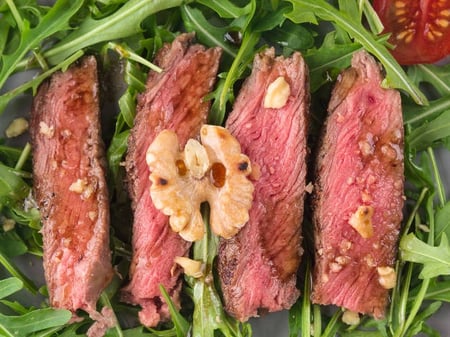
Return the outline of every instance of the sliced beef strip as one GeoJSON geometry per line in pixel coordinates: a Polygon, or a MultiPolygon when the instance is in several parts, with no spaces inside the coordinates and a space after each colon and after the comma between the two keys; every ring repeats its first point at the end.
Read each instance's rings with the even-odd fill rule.
{"type": "Polygon", "coordinates": [[[210,104],[204,97],[211,91],[215,80],[221,53],[219,48],[207,49],[199,44],[192,44],[193,34],[182,34],[175,39],[172,44],[165,45],[159,52],[154,62],[164,70],[160,73],[150,72],[146,86],[146,91],[139,96],[136,119],[129,140],[129,146],[126,164],[129,187],[134,213],[133,236],[133,257],[130,270],[130,282],[123,291],[123,299],[128,302],[141,305],[142,309],[139,314],[140,322],[147,326],[154,326],[170,317],[167,305],[162,297],[159,286],[163,285],[176,305],[180,305],[181,271],[174,261],[175,256],[186,256],[191,244],[183,239],[169,227],[168,217],[154,207],[150,195],[149,170],[145,160],[147,149],[157,135],[164,129],[171,129],[177,133],[181,147],[188,139],[197,137],[202,124],[206,122],[210,104]]]}
{"type": "Polygon", "coordinates": [[[295,53],[289,58],[275,57],[273,49],[268,49],[255,57],[251,75],[243,85],[226,125],[240,143],[243,151],[251,159],[255,188],[253,204],[249,212],[250,220],[236,236],[231,239],[220,241],[218,267],[225,305],[227,312],[242,321],[265,311],[271,312],[290,308],[299,296],[299,291],[296,287],[296,275],[302,254],[301,241],[301,225],[303,216],[307,152],[306,139],[309,102],[308,71],[304,61],[299,53],[295,53]],[[264,101],[269,85],[282,76],[291,89],[285,105],[279,108],[264,108],[264,101]]]}
{"type": "Polygon", "coordinates": [[[101,320],[102,316],[96,310],[96,303],[101,293],[111,280],[113,274],[109,243],[109,207],[107,186],[105,180],[105,165],[104,146],[101,139],[97,68],[97,64],[93,55],[85,58],[78,64],[70,67],[67,71],[55,73],[50,80],[41,85],[33,102],[30,127],[32,139],[33,155],[34,194],[41,211],[45,276],[49,291],[50,303],[53,307],[71,310],[74,314],[79,308],[87,311],[92,318],[101,320]]]}
{"type": "Polygon", "coordinates": [[[400,95],[397,91],[381,88],[382,77],[379,66],[373,58],[365,52],[354,53],[351,67],[340,76],[333,91],[329,106],[329,113],[317,161],[314,195],[314,215],[316,259],[312,298],[315,303],[337,305],[352,311],[373,315],[376,319],[383,317],[388,300],[388,291],[379,282],[378,267],[394,267],[400,223],[402,219],[404,172],[403,171],[403,127],[400,95]],[[360,206],[373,210],[373,215],[369,214],[373,229],[373,235],[365,238],[349,222],[360,206]]]}

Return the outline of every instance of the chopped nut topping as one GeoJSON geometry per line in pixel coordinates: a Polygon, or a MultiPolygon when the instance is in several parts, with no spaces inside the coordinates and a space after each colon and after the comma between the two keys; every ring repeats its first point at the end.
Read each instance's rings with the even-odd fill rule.
{"type": "Polygon", "coordinates": [[[374,211],[373,207],[363,205],[358,207],[357,211],[353,214],[349,220],[349,224],[364,238],[369,238],[373,236],[372,216],[374,211]]]}
{"type": "Polygon", "coordinates": [[[351,260],[349,256],[339,256],[335,258],[335,260],[338,264],[344,266],[342,265],[347,265],[350,261],[351,260]]]}
{"type": "Polygon", "coordinates": [[[90,211],[89,213],[88,211],[88,216],[90,220],[94,221],[97,217],[97,215],[98,215],[96,211],[90,211]]]}
{"type": "Polygon", "coordinates": [[[309,182],[305,187],[305,192],[308,192],[306,193],[311,194],[313,192],[314,188],[314,186],[312,182],[309,182]]]}
{"type": "Polygon", "coordinates": [[[371,267],[375,267],[376,265],[376,263],[372,255],[371,254],[367,254],[364,258],[365,263],[366,261],[367,266],[371,267]]]}
{"type": "Polygon", "coordinates": [[[378,281],[383,288],[387,289],[391,289],[395,287],[396,283],[396,273],[395,271],[392,267],[386,266],[382,267],[378,267],[377,270],[379,277],[378,281]]]}
{"type": "Polygon", "coordinates": [[[271,108],[278,109],[284,107],[289,97],[290,93],[290,86],[282,75],[275,80],[268,86],[266,94],[264,98],[264,108],[271,108]]]}
{"type": "Polygon", "coordinates": [[[335,273],[340,271],[343,267],[342,265],[336,262],[331,262],[329,266],[331,272],[335,272],[335,273]]]}
{"type": "Polygon", "coordinates": [[[360,317],[358,313],[353,311],[345,310],[342,316],[342,320],[345,324],[350,325],[356,325],[360,323],[360,317]]]}
{"type": "Polygon", "coordinates": [[[210,206],[210,224],[213,232],[225,238],[229,238],[235,235],[248,220],[248,212],[252,203],[254,186],[248,178],[251,172],[251,166],[248,157],[241,153],[240,145],[234,137],[224,128],[218,126],[204,125],[200,131],[201,143],[195,140],[187,141],[184,151],[181,152],[177,136],[173,131],[165,130],[158,135],[148,149],[146,159],[151,172],[150,177],[152,184],[150,191],[154,206],[170,217],[169,222],[173,230],[179,233],[185,240],[194,241],[201,239],[204,234],[203,220],[200,211],[200,204],[207,201],[210,206]]]}
{"type": "Polygon", "coordinates": [[[204,267],[201,261],[194,260],[187,257],[186,257],[179,256],[175,257],[174,261],[183,268],[185,274],[192,277],[196,278],[200,278],[204,275],[203,270],[204,267]]]}
{"type": "Polygon", "coordinates": [[[52,138],[54,135],[54,127],[49,125],[43,121],[42,120],[39,124],[39,132],[49,138],[52,138]]]}
{"type": "Polygon", "coordinates": [[[83,193],[83,192],[87,185],[87,183],[86,179],[77,179],[77,181],[76,181],[70,185],[69,190],[76,193],[80,194],[83,193]]]}
{"type": "Polygon", "coordinates": [[[88,199],[94,192],[94,186],[88,183],[87,178],[82,178],[84,179],[79,179],[70,185],[69,190],[70,191],[77,193],[81,195],[82,199],[88,199]]]}
{"type": "Polygon", "coordinates": [[[27,130],[29,125],[28,121],[25,118],[21,117],[13,120],[5,131],[5,134],[7,138],[11,138],[16,137],[22,134],[27,130]]]}
{"type": "Polygon", "coordinates": [[[340,252],[342,253],[346,253],[352,246],[352,242],[348,241],[350,240],[345,239],[344,238],[340,244],[340,252]]]}

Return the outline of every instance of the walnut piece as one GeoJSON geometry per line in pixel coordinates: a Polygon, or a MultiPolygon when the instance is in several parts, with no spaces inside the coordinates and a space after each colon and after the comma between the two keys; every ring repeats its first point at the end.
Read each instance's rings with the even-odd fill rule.
{"type": "Polygon", "coordinates": [[[288,83],[283,76],[280,76],[271,83],[268,86],[266,94],[264,98],[264,102],[263,104],[264,108],[271,108],[278,109],[284,107],[286,104],[290,95],[290,87],[288,83]]]}
{"type": "Polygon", "coordinates": [[[13,120],[10,124],[5,131],[5,134],[7,138],[11,138],[16,137],[22,135],[27,129],[28,131],[29,124],[28,122],[25,118],[21,117],[13,120]]]}
{"type": "Polygon", "coordinates": [[[180,234],[185,240],[192,241],[200,240],[203,236],[205,231],[200,206],[204,202],[208,202],[210,207],[210,225],[213,232],[217,235],[227,238],[234,236],[245,224],[248,220],[248,212],[252,204],[254,187],[251,181],[247,178],[251,172],[251,165],[248,157],[242,153],[238,142],[224,127],[205,125],[201,128],[200,135],[201,143],[192,139],[187,142],[184,151],[180,151],[180,147],[176,133],[170,130],[164,130],[155,139],[148,149],[146,159],[151,172],[150,179],[152,183],[150,193],[155,207],[170,217],[169,222],[172,229],[180,234]]]}
{"type": "Polygon", "coordinates": [[[185,274],[192,277],[197,278],[203,277],[204,275],[204,266],[201,261],[191,259],[187,257],[180,256],[176,256],[178,257],[175,257],[174,261],[183,268],[185,274]]]}
{"type": "Polygon", "coordinates": [[[373,236],[373,231],[372,218],[374,211],[373,206],[367,206],[363,205],[358,207],[357,211],[350,217],[349,223],[363,238],[367,239],[373,236]]]}
{"type": "Polygon", "coordinates": [[[356,325],[360,323],[360,317],[358,313],[353,311],[347,310],[345,310],[342,316],[342,320],[345,324],[350,325],[356,325]]]}
{"type": "Polygon", "coordinates": [[[390,289],[394,288],[396,284],[396,280],[397,276],[394,268],[387,266],[381,266],[383,267],[378,267],[377,270],[379,277],[378,281],[382,287],[386,289],[390,289]]]}

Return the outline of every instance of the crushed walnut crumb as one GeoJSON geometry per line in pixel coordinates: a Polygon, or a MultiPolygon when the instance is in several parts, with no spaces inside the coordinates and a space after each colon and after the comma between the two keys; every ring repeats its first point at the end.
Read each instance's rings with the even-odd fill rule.
{"type": "Polygon", "coordinates": [[[372,218],[374,211],[373,206],[360,205],[356,212],[352,214],[349,220],[349,224],[365,239],[369,238],[373,236],[373,231],[372,218]]]}

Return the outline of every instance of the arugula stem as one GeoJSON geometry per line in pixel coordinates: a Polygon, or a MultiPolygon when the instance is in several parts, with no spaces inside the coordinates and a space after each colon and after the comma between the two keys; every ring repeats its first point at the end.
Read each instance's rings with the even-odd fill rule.
{"type": "Polygon", "coordinates": [[[0,250],[0,264],[13,276],[19,279],[23,282],[25,288],[31,292],[32,294],[36,294],[38,290],[31,280],[27,277],[9,261],[9,260],[0,250]]]}
{"type": "Polygon", "coordinates": [[[32,52],[41,69],[45,71],[46,71],[50,68],[49,67],[45,59],[41,53],[37,50],[33,50],[32,52]]]}
{"type": "Polygon", "coordinates": [[[313,307],[313,335],[316,336],[321,336],[322,332],[322,324],[321,309],[320,305],[314,304],[313,307]]]}
{"type": "MultiPolygon", "coordinates": [[[[419,311],[424,300],[431,280],[430,278],[425,278],[422,282],[419,289],[409,313],[408,317],[404,323],[394,336],[395,337],[400,337],[405,336],[419,311]]],[[[428,235],[428,244],[433,247],[434,241],[435,224],[433,202],[433,195],[429,195],[427,199],[426,206],[427,213],[429,221],[429,225],[430,231],[428,235]]],[[[404,293],[409,292],[411,275],[408,275],[407,283],[404,287],[404,293]]],[[[405,308],[408,301],[408,296],[405,294],[403,300],[405,308]]],[[[412,274],[412,268],[413,264],[410,264],[409,273],[407,274],[412,274]]]]}
{"type": "Polygon", "coordinates": [[[42,337],[57,336],[57,332],[63,329],[65,327],[63,326],[55,326],[57,327],[50,328],[40,332],[35,332],[37,333],[33,334],[33,337],[42,337]]]}
{"type": "Polygon", "coordinates": [[[434,153],[433,149],[431,147],[427,147],[427,152],[431,160],[431,166],[434,176],[436,183],[436,187],[440,202],[440,206],[443,208],[446,202],[446,198],[443,184],[439,170],[434,153]]]}
{"type": "Polygon", "coordinates": [[[24,23],[21,16],[20,15],[18,10],[17,9],[17,8],[12,0],[5,0],[16,22],[18,28],[20,32],[23,32],[25,28],[24,23]]]}
{"type": "Polygon", "coordinates": [[[404,123],[407,124],[412,124],[425,121],[428,117],[432,116],[436,113],[442,112],[450,109],[450,100],[447,96],[431,102],[429,106],[423,107],[416,107],[414,110],[415,114],[407,114],[404,123]]]}
{"type": "Polygon", "coordinates": [[[401,237],[408,233],[416,215],[426,195],[429,191],[428,187],[424,187],[421,191],[420,195],[415,204],[413,209],[409,215],[408,219],[407,220],[400,236],[401,237]]]}
{"type": "Polygon", "coordinates": [[[430,279],[429,278],[425,279],[424,279],[422,283],[419,291],[415,298],[415,300],[411,309],[407,319],[403,326],[394,337],[396,337],[405,336],[409,327],[410,327],[414,320],[421,307],[423,301],[425,297],[428,287],[430,283],[430,279]]]}
{"type": "Polygon", "coordinates": [[[233,90],[232,86],[234,82],[240,75],[239,70],[241,67],[244,56],[247,51],[254,48],[258,42],[261,34],[247,30],[244,34],[241,46],[227,74],[223,88],[219,98],[219,110],[222,115],[218,119],[223,121],[224,116],[229,93],[233,90]]]}
{"type": "Polygon", "coordinates": [[[413,268],[413,264],[409,263],[407,268],[407,273],[404,280],[402,280],[402,291],[401,291],[399,303],[397,307],[398,314],[397,315],[397,319],[398,327],[395,332],[393,336],[398,337],[402,336],[405,329],[405,324],[407,308],[409,290],[412,276],[413,268]]]}
{"type": "Polygon", "coordinates": [[[159,67],[142,57],[132,51],[124,46],[117,43],[111,42],[110,41],[107,45],[108,49],[112,49],[115,51],[122,57],[131,60],[135,61],[143,65],[156,72],[161,73],[163,70],[159,67]]]}
{"type": "Polygon", "coordinates": [[[342,310],[336,310],[336,311],[331,318],[326,327],[323,334],[319,337],[333,337],[339,326],[339,320],[342,314],[342,310]]]}
{"type": "Polygon", "coordinates": [[[396,309],[394,310],[395,306],[396,306],[397,302],[398,293],[400,292],[400,286],[401,282],[400,281],[402,276],[403,268],[403,264],[400,264],[400,259],[398,259],[396,263],[396,267],[395,269],[397,273],[396,285],[393,289],[392,294],[392,299],[390,305],[389,311],[389,315],[387,319],[389,328],[390,328],[392,334],[394,329],[392,328],[394,323],[394,312],[396,309]]]}
{"type": "Polygon", "coordinates": [[[14,169],[17,170],[21,170],[23,166],[28,158],[31,152],[31,146],[29,142],[27,142],[21,153],[19,158],[16,164],[14,169]]]}
{"type": "Polygon", "coordinates": [[[312,328],[311,319],[311,303],[309,293],[310,295],[311,284],[310,267],[310,263],[308,259],[306,268],[304,285],[304,289],[301,313],[302,311],[301,320],[301,336],[305,337],[312,336],[311,326],[312,328]]]}
{"type": "Polygon", "coordinates": [[[115,322],[114,328],[116,332],[118,337],[124,337],[124,335],[116,316],[114,310],[107,294],[104,290],[101,294],[100,299],[100,303],[101,301],[102,305],[107,307],[110,308],[112,313],[113,313],[115,322]]]}

